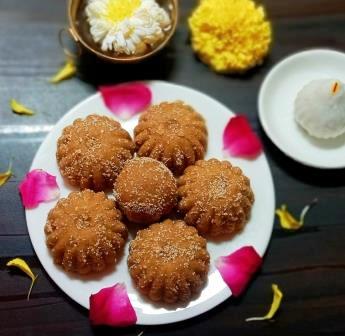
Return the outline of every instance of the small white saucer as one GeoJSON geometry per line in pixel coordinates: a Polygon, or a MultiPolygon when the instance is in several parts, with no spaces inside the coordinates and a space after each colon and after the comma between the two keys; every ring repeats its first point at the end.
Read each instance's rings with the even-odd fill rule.
{"type": "Polygon", "coordinates": [[[309,166],[326,169],[345,168],[345,135],[329,140],[320,140],[309,135],[294,121],[294,103],[296,95],[306,84],[315,79],[330,78],[336,78],[345,83],[345,54],[340,52],[326,49],[316,49],[293,54],[279,63],[269,72],[261,86],[258,103],[259,115],[260,121],[267,135],[277,147],[287,155],[299,162],[309,166]]]}

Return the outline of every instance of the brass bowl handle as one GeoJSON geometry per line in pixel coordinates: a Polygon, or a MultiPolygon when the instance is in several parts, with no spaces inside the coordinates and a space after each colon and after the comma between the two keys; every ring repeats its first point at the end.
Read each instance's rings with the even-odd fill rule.
{"type": "Polygon", "coordinates": [[[59,30],[58,37],[59,43],[65,55],[69,58],[76,59],[81,55],[82,51],[79,41],[77,37],[71,28],[63,28],[59,30]],[[77,47],[77,52],[72,52],[69,48],[65,46],[64,39],[64,35],[66,34],[71,39],[74,41],[77,47]]]}

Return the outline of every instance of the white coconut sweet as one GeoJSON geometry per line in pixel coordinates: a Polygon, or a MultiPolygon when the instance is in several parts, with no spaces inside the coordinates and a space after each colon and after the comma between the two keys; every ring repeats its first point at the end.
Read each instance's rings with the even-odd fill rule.
{"type": "Polygon", "coordinates": [[[345,133],[345,84],[338,80],[334,79],[320,79],[318,80],[313,80],[305,86],[302,89],[298,94],[295,101],[295,119],[299,125],[307,131],[311,135],[315,137],[324,139],[333,138],[345,133]]]}

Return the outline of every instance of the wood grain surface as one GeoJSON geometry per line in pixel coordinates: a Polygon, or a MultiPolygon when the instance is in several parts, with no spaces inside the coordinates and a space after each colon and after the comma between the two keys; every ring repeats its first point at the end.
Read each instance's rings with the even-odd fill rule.
{"type": "Polygon", "coordinates": [[[65,59],[57,40],[57,32],[66,25],[66,3],[62,0],[0,0],[0,171],[5,170],[9,159],[13,160],[15,176],[0,190],[0,335],[136,335],[143,331],[145,335],[260,335],[345,335],[345,170],[325,171],[305,167],[284,156],[266,137],[259,124],[257,114],[257,95],[262,80],[272,66],[289,54],[308,48],[325,47],[343,50],[345,46],[345,0],[269,0],[263,1],[273,22],[274,32],[274,44],[270,55],[263,66],[243,76],[224,76],[215,74],[197,60],[190,47],[186,21],[197,1],[181,0],[181,15],[177,32],[169,46],[155,58],[145,63],[129,66],[104,64],[90,55],[83,55],[80,61],[78,76],[57,86],[50,85],[47,81],[65,59]],[[95,91],[99,84],[120,82],[133,79],[162,79],[193,87],[214,97],[235,111],[245,113],[263,141],[275,182],[277,206],[285,202],[297,214],[305,204],[317,197],[320,203],[311,211],[303,230],[293,233],[283,231],[276,221],[271,241],[262,268],[242,298],[229,300],[207,313],[187,321],[167,326],[149,327],[137,326],[120,330],[107,328],[91,328],[88,319],[88,312],[75,303],[57,288],[42,268],[32,248],[26,227],[24,213],[17,190],[19,182],[29,167],[36,151],[47,133],[59,118],[75,104],[95,91]],[[271,283],[277,283],[284,293],[283,305],[273,321],[246,323],[244,318],[263,314],[271,303],[271,283]],[[16,256],[25,258],[39,275],[30,300],[25,301],[30,280],[18,272],[8,269],[5,265],[8,260],[16,256]],[[9,109],[8,102],[13,96],[38,111],[36,117],[28,118],[13,115],[9,109]]]}

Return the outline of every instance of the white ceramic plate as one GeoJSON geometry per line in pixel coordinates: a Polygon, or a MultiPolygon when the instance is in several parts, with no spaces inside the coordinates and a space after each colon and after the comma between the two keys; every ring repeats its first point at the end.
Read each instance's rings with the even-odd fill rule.
{"type": "MultiPolygon", "coordinates": [[[[264,254],[271,235],[275,202],[272,178],[265,156],[261,155],[258,159],[251,161],[232,159],[232,163],[241,167],[246,175],[250,178],[256,198],[252,211],[251,219],[242,233],[232,240],[219,243],[208,243],[208,247],[211,257],[211,265],[207,283],[200,295],[186,306],[173,309],[152,304],[140,295],[133,286],[127,268],[128,242],[125,248],[125,254],[113,272],[102,277],[84,278],[67,274],[59,267],[55,265],[45,243],[44,227],[49,210],[55,206],[56,202],[44,203],[35,209],[26,211],[27,224],[30,237],[34,248],[43,266],[49,275],[64,292],[74,300],[83,306],[89,309],[89,296],[103,288],[113,285],[118,282],[124,282],[127,287],[128,294],[137,314],[138,324],[147,325],[164,324],[184,320],[205,312],[227,299],[231,294],[214,265],[215,259],[222,255],[226,255],[244,245],[253,245],[260,255],[264,254]]],[[[207,158],[215,157],[221,159],[226,159],[222,151],[222,132],[226,124],[233,113],[224,106],[213,99],[199,92],[188,88],[159,81],[147,82],[153,93],[153,103],[164,101],[182,100],[191,105],[203,115],[206,120],[209,133],[209,145],[207,158]]],[[[101,96],[97,93],[80,103],[71,110],[61,119],[43,142],[34,159],[31,169],[40,168],[52,174],[57,176],[57,182],[61,189],[61,197],[66,197],[72,189],[64,183],[59,172],[55,156],[57,140],[65,126],[71,124],[74,119],[95,113],[112,116],[104,105],[101,96]]],[[[122,122],[123,127],[132,133],[138,117],[122,122]]]]}
{"type": "Polygon", "coordinates": [[[271,70],[265,79],[260,89],[258,106],[260,121],[266,133],[277,147],[287,155],[303,164],[319,168],[345,168],[345,134],[334,139],[324,140],[315,138],[307,134],[294,120],[294,101],[297,94],[306,84],[315,79],[330,78],[335,78],[345,82],[345,54],[340,52],[324,49],[317,49],[298,53],[290,56],[279,63],[271,70]]]}

